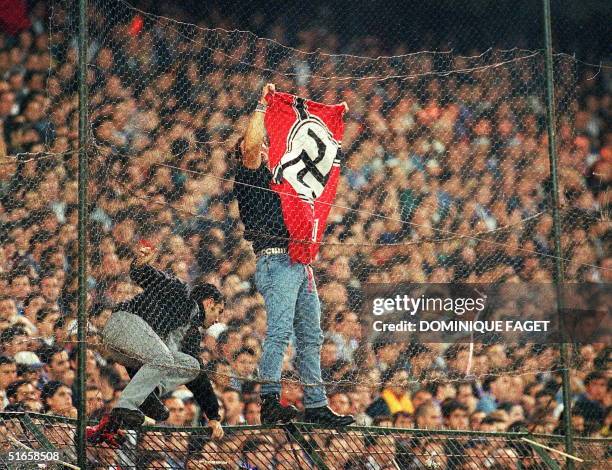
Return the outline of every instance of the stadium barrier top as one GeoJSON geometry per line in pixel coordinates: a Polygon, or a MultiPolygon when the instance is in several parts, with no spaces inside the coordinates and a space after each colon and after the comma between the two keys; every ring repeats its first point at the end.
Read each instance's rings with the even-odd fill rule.
{"type": "MultiPolygon", "coordinates": [[[[104,445],[87,447],[89,469],[118,465],[122,468],[157,468],[158,462],[168,462],[172,468],[192,469],[209,468],[342,469],[473,469],[477,468],[551,470],[566,469],[563,436],[517,432],[486,432],[451,430],[426,430],[357,426],[340,429],[332,429],[304,423],[294,423],[283,426],[226,426],[226,437],[219,441],[211,441],[207,427],[144,426],[137,431],[127,431],[125,442],[115,450],[104,445]]],[[[76,419],[31,413],[0,413],[0,458],[7,464],[11,453],[33,451],[55,453],[56,463],[76,469],[75,434],[76,419]]],[[[612,461],[612,438],[576,438],[575,455],[569,456],[578,469],[606,468],[612,461]]]]}

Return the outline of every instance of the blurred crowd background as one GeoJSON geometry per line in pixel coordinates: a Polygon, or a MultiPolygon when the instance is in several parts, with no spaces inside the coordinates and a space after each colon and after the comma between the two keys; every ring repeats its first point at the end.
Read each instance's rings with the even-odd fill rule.
{"type": "MultiPolygon", "coordinates": [[[[197,26],[150,16],[109,0],[91,2],[87,79],[89,87],[89,125],[93,143],[89,150],[88,309],[92,344],[116,304],[139,293],[127,275],[137,241],[145,237],[161,250],[155,265],[190,283],[203,280],[217,285],[226,297],[225,318],[206,333],[201,356],[211,373],[226,424],[259,424],[256,370],[266,329],[266,310],[253,282],[255,258],[244,236],[233,194],[233,147],[243,131],[263,84],[272,80],[278,89],[327,103],[348,102],[342,176],[315,272],[322,305],[325,339],[320,356],[332,409],[357,415],[359,424],[413,428],[503,431],[525,427],[534,432],[561,433],[560,366],[556,347],[541,345],[474,345],[472,374],[465,376],[468,346],[369,341],[360,309],[365,284],[385,282],[553,282],[554,266],[542,50],[506,49],[470,48],[464,55],[451,51],[454,38],[423,34],[423,43],[395,43],[371,35],[347,39],[325,26],[291,29],[265,12],[238,18],[213,10],[206,17],[190,19],[190,10],[163,12],[197,26]],[[236,30],[242,26],[272,40],[236,30]]],[[[0,34],[0,408],[76,417],[74,390],[76,363],[78,102],[75,13],[68,4],[29,4],[23,24],[0,34]]],[[[612,171],[611,70],[561,54],[554,56],[563,256],[567,281],[604,283],[612,281],[609,214],[612,171]]],[[[610,342],[574,345],[571,352],[572,420],[577,435],[608,436],[611,421],[610,342]]],[[[94,419],[110,407],[128,380],[125,370],[92,348],[87,353],[87,411],[94,419]]],[[[170,411],[169,426],[185,426],[205,422],[188,390],[179,390],[163,400],[170,411]]],[[[303,389],[296,374],[291,346],[284,365],[282,401],[300,407],[303,389]]],[[[238,444],[271,454],[277,461],[291,454],[280,440],[238,444]]],[[[189,468],[184,452],[166,464],[174,468],[189,468]]],[[[465,463],[444,458],[444,468],[471,468],[465,463]]],[[[331,468],[359,468],[338,460],[331,468]]],[[[499,449],[485,442],[482,446],[491,456],[499,449]]],[[[373,461],[368,468],[387,468],[388,463],[373,461]]]]}

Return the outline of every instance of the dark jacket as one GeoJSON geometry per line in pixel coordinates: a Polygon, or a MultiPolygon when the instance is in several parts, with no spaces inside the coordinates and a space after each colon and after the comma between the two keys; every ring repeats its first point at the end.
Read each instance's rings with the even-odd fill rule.
{"type": "Polygon", "coordinates": [[[200,373],[196,379],[186,384],[186,386],[193,394],[196,401],[206,416],[210,420],[220,420],[219,409],[219,404],[208,375],[209,368],[202,363],[200,356],[201,348],[201,343],[203,336],[198,327],[194,325],[187,331],[185,336],[181,345],[181,351],[197,359],[200,364],[200,373]]]}
{"type": "MultiPolygon", "coordinates": [[[[156,269],[148,265],[139,266],[131,265],[130,272],[130,278],[142,288],[143,292],[127,302],[117,305],[116,310],[124,310],[136,314],[145,320],[163,340],[171,331],[189,324],[191,325],[184,336],[180,347],[181,351],[197,359],[201,367],[199,376],[185,386],[193,393],[196,401],[208,419],[219,419],[219,405],[205,367],[201,363],[200,356],[200,346],[202,338],[198,326],[203,324],[204,318],[204,313],[197,303],[190,298],[190,289],[188,285],[177,278],[167,273],[156,269]]],[[[127,371],[132,378],[137,369],[127,371]]]]}
{"type": "Polygon", "coordinates": [[[128,301],[118,304],[115,309],[127,311],[137,315],[144,319],[164,341],[171,331],[188,324],[203,324],[203,313],[195,301],[190,298],[190,289],[188,285],[170,274],[156,269],[148,265],[137,266],[133,263],[130,269],[130,278],[142,288],[143,292],[128,301]]]}

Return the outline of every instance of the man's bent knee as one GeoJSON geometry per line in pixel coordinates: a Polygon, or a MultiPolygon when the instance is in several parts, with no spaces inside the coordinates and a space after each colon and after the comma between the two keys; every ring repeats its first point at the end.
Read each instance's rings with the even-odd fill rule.
{"type": "Polygon", "coordinates": [[[201,368],[200,363],[197,359],[191,356],[182,353],[181,357],[175,358],[175,368],[180,374],[185,376],[190,381],[196,378],[200,373],[201,368]]]}
{"type": "Polygon", "coordinates": [[[171,353],[167,350],[159,350],[153,355],[143,358],[142,362],[149,366],[160,368],[166,368],[171,369],[177,366],[175,359],[171,353]]]}
{"type": "Polygon", "coordinates": [[[186,369],[188,381],[191,381],[195,379],[199,376],[200,372],[200,365],[198,361],[194,360],[190,365],[186,367],[186,369]]]}

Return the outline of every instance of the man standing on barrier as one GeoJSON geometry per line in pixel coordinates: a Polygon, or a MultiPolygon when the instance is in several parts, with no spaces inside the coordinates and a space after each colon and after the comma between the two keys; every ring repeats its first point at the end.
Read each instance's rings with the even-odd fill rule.
{"type": "MultiPolygon", "coordinates": [[[[267,312],[267,330],[259,371],[261,386],[261,421],[265,424],[286,423],[298,417],[298,411],[294,406],[282,407],[279,400],[281,388],[280,382],[283,357],[293,333],[296,341],[296,365],[304,386],[305,421],[330,426],[345,426],[354,423],[353,417],[338,415],[329,408],[324,385],[321,378],[320,353],[323,337],[320,321],[321,309],[309,257],[305,255],[296,232],[305,229],[316,235],[304,245],[310,250],[310,241],[319,241],[326,221],[318,219],[308,221],[300,216],[302,210],[315,207],[314,202],[322,193],[337,161],[338,142],[334,140],[337,150],[323,143],[333,139],[323,120],[313,114],[315,109],[325,109],[319,114],[332,113],[339,121],[347,108],[345,104],[330,107],[281,93],[277,95],[274,84],[267,84],[263,88],[260,100],[234,153],[236,168],[234,190],[245,231],[245,238],[252,242],[257,258],[255,280],[256,287],[264,298],[267,312]],[[268,159],[268,147],[263,143],[266,136],[265,117],[270,99],[284,100],[286,115],[292,120],[291,101],[298,120],[293,124],[290,145],[274,169],[268,159]],[[290,182],[294,190],[293,198],[281,200],[281,195],[272,187],[286,181],[290,182]]],[[[274,139],[284,137],[274,134],[274,139]]]]}

